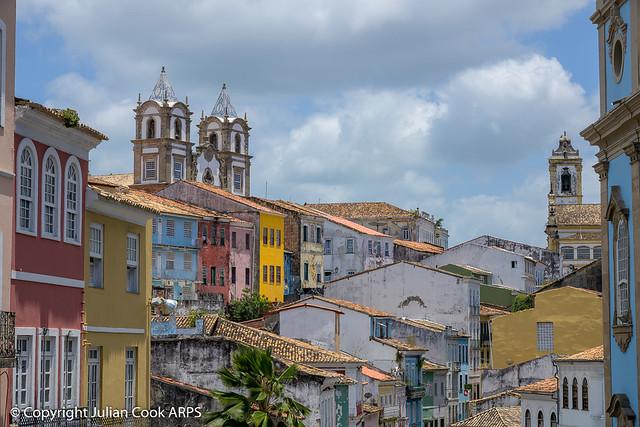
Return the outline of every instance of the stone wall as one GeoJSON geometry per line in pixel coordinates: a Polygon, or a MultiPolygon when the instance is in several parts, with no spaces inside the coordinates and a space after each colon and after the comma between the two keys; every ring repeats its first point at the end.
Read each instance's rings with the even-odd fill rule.
{"type": "Polygon", "coordinates": [[[544,290],[555,289],[568,286],[602,292],[602,275],[601,260],[596,260],[589,264],[544,287],[544,290]]]}
{"type": "Polygon", "coordinates": [[[555,376],[555,369],[552,362],[558,355],[550,354],[502,369],[488,369],[482,371],[481,382],[481,395],[484,397],[489,396],[503,392],[544,379],[555,376]]]}
{"type": "MultiPolygon", "coordinates": [[[[152,378],[151,383],[151,407],[164,409],[166,414],[173,408],[200,408],[201,414],[217,409],[215,400],[209,395],[191,388],[183,387],[178,384],[160,380],[156,378],[152,378]]],[[[151,426],[190,427],[202,426],[202,422],[201,417],[194,416],[186,418],[175,418],[151,419],[151,426]]]]}

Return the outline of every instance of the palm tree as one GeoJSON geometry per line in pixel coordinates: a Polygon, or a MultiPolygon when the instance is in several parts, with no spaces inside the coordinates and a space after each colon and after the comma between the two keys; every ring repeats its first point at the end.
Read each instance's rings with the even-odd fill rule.
{"type": "Polygon", "coordinates": [[[265,351],[257,349],[243,347],[234,353],[231,367],[220,369],[219,374],[223,384],[230,389],[246,389],[247,395],[232,392],[217,390],[211,391],[211,395],[220,403],[222,410],[205,413],[203,417],[204,424],[211,427],[304,427],[303,420],[310,412],[308,408],[286,395],[284,391],[285,384],[296,378],[298,370],[297,365],[291,365],[278,374],[274,365],[270,350],[265,351]]]}

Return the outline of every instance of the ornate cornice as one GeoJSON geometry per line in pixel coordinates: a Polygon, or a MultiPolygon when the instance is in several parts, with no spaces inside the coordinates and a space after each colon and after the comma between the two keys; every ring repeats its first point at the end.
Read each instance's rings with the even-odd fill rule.
{"type": "Polygon", "coordinates": [[[596,172],[599,176],[600,181],[606,180],[608,176],[609,163],[606,159],[595,164],[593,167],[596,172]]]}
{"type": "Polygon", "coordinates": [[[625,153],[630,159],[631,165],[639,160],[640,160],[640,142],[633,142],[623,147],[623,149],[625,153]]]}

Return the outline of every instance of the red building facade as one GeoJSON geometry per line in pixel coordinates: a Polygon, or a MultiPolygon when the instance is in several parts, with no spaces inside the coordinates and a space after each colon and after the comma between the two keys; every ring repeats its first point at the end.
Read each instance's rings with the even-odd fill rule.
{"type": "Polygon", "coordinates": [[[60,113],[29,101],[19,100],[16,104],[15,161],[16,173],[14,221],[15,226],[11,284],[11,310],[16,313],[16,363],[12,387],[13,407],[53,408],[78,406],[80,393],[80,364],[83,312],[84,264],[83,232],[84,226],[84,200],[88,171],[88,154],[105,136],[92,129],[80,124],[75,127],[66,127],[60,113]]]}

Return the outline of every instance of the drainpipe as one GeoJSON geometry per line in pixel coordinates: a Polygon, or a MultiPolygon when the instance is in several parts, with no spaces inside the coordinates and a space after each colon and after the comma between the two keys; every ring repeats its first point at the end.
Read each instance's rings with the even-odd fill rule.
{"type": "Polygon", "coordinates": [[[560,391],[559,393],[560,385],[559,370],[558,366],[555,361],[553,361],[554,371],[554,377],[556,378],[558,387],[556,391],[556,426],[561,424],[560,423],[560,417],[559,413],[560,409],[560,391]]]}

